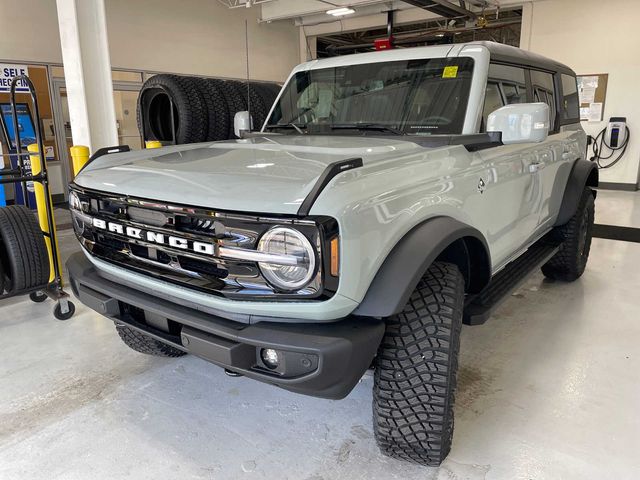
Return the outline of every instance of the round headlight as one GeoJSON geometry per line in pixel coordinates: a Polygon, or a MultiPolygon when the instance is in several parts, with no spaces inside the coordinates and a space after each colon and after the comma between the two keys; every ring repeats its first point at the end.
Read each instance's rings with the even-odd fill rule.
{"type": "Polygon", "coordinates": [[[69,207],[72,209],[80,211],[82,210],[81,202],[78,196],[74,191],[70,191],[69,193],[68,200],[69,207]]]}
{"type": "Polygon", "coordinates": [[[276,288],[289,291],[298,290],[307,285],[314,275],[316,260],[314,248],[306,237],[295,229],[284,227],[274,227],[266,232],[259,241],[258,252],[287,257],[287,262],[277,261],[274,256],[274,263],[266,262],[258,263],[265,278],[276,288]]]}

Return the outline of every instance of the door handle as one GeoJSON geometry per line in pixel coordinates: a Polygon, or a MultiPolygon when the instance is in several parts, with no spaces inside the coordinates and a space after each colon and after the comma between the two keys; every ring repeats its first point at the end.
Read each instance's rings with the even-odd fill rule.
{"type": "Polygon", "coordinates": [[[530,164],[529,165],[529,173],[535,173],[545,168],[545,163],[543,162],[534,162],[530,164]]]}

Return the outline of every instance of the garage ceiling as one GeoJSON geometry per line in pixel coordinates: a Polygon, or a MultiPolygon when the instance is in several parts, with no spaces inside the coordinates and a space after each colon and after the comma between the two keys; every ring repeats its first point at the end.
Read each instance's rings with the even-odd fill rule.
{"type": "Polygon", "coordinates": [[[372,0],[272,0],[262,5],[262,20],[268,21],[295,19],[309,25],[311,19],[318,22],[332,20],[331,16],[325,13],[329,10],[342,7],[354,8],[355,12],[349,18],[379,13],[391,9],[399,11],[415,8],[423,8],[444,17],[475,15],[480,14],[483,9],[498,8],[521,7],[523,3],[530,3],[531,0],[473,0],[394,0],[390,1],[372,0]]]}

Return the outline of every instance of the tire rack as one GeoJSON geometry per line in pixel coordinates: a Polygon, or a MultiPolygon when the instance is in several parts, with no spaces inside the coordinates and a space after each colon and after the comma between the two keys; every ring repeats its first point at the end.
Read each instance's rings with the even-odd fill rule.
{"type": "MultiPolygon", "coordinates": [[[[152,87],[161,91],[169,100],[171,116],[171,126],[172,140],[161,141],[162,146],[173,145],[177,145],[177,128],[176,128],[174,104],[172,97],[168,90],[163,85],[155,85],[152,87]]],[[[143,99],[143,95],[139,95],[138,100],[138,107],[140,112],[142,135],[143,142],[148,142],[147,134],[150,132],[147,132],[145,117],[145,107],[143,99]]]]}
{"type": "Polygon", "coordinates": [[[0,184],[21,183],[24,203],[28,207],[27,181],[38,182],[42,184],[44,191],[47,223],[49,232],[42,232],[49,240],[50,248],[48,252],[51,256],[54,276],[53,281],[47,284],[6,294],[0,294],[0,300],[2,299],[29,293],[32,301],[41,303],[47,296],[55,301],[54,316],[60,320],[67,320],[75,313],[75,306],[69,299],[69,294],[64,291],[61,265],[59,260],[55,224],[50,194],[50,190],[45,152],[42,136],[39,107],[34,85],[27,75],[23,75],[13,78],[10,89],[11,106],[18,164],[18,168],[0,169],[0,184]],[[41,165],[41,173],[34,175],[26,170],[24,164],[24,158],[32,154],[23,152],[18,124],[16,104],[16,89],[18,81],[22,81],[28,85],[34,112],[34,125],[41,165]]]}

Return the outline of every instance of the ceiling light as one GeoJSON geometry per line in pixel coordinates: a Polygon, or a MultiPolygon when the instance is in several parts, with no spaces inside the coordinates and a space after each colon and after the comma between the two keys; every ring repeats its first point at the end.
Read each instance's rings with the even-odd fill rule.
{"type": "Polygon", "coordinates": [[[326,11],[326,14],[334,16],[340,16],[349,15],[355,13],[355,10],[351,8],[345,7],[341,8],[339,8],[326,11]]]}

